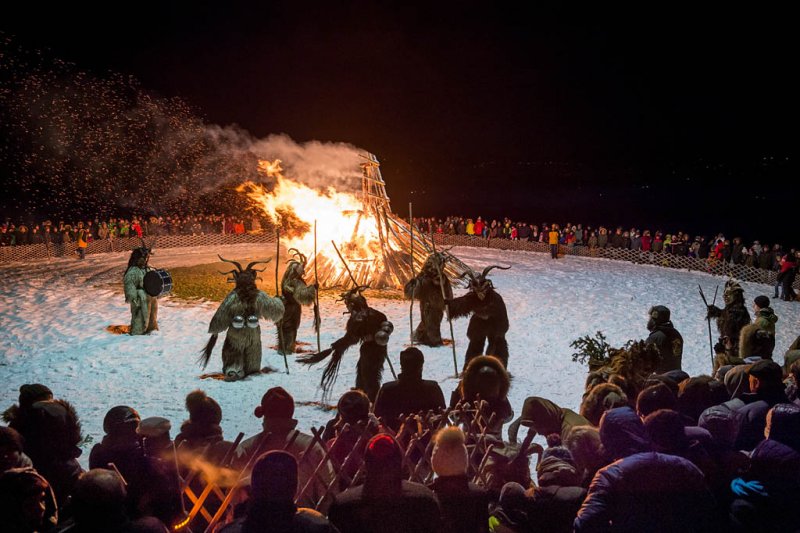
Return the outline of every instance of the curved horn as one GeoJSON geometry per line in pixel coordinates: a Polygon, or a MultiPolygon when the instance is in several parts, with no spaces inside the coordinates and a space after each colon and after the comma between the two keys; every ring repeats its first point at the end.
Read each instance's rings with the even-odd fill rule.
{"type": "MultiPolygon", "coordinates": [[[[251,270],[254,265],[259,264],[266,264],[270,262],[271,262],[272,258],[267,259],[269,260],[263,261],[254,261],[248,264],[248,266],[244,269],[247,270],[251,270]]],[[[260,272],[264,270],[264,269],[260,270],[254,269],[253,270],[260,272]]]]}
{"type": "Polygon", "coordinates": [[[468,270],[464,272],[458,277],[459,281],[467,277],[470,277],[472,281],[477,281],[477,279],[475,274],[472,270],[468,270]]]}
{"type": "Polygon", "coordinates": [[[357,286],[354,290],[358,292],[362,292],[362,291],[367,289],[370,288],[370,284],[366,284],[368,285],[361,285],[357,286]]]}
{"type": "Polygon", "coordinates": [[[492,266],[487,266],[483,271],[481,275],[482,278],[485,278],[492,269],[497,268],[504,270],[507,270],[511,268],[510,266],[506,267],[503,267],[499,265],[490,265],[492,266]]]}
{"type": "Polygon", "coordinates": [[[291,248],[286,251],[294,256],[299,257],[299,261],[304,267],[307,263],[307,259],[305,255],[301,253],[298,249],[294,248],[291,248]]]}
{"type": "Polygon", "coordinates": [[[218,253],[218,256],[221,261],[231,263],[237,267],[239,272],[243,271],[241,264],[235,261],[225,259],[220,255],[218,253]]]}
{"type": "Polygon", "coordinates": [[[221,274],[224,275],[235,274],[239,272],[236,270],[232,270],[227,272],[217,271],[221,274]]]}

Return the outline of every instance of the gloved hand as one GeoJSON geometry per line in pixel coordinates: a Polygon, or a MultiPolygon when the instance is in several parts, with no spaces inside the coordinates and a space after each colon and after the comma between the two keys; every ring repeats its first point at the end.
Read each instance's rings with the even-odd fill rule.
{"type": "Polygon", "coordinates": [[[764,497],[768,497],[769,495],[760,482],[756,480],[746,481],[741,478],[735,478],[731,483],[731,491],[738,496],[751,496],[755,495],[764,497]]]}

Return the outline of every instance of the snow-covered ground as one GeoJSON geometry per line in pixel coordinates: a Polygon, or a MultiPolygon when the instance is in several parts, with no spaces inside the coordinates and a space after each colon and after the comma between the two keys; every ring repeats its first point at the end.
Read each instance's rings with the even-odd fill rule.
{"type": "MultiPolygon", "coordinates": [[[[266,389],[281,384],[300,402],[321,399],[318,386],[322,365],[308,369],[290,361],[291,374],[271,373],[232,383],[200,378],[197,355],[208,339],[207,328],[217,304],[207,303],[192,305],[162,298],[159,311],[160,331],[144,338],[110,334],[104,330],[109,324],[126,324],[130,316],[118,283],[128,259],[128,252],[87,257],[86,261],[63,259],[32,265],[0,266],[0,409],[16,402],[20,384],[38,382],[48,385],[57,396],[72,401],[81,417],[84,430],[97,443],[102,437],[102,419],[109,408],[120,403],[135,407],[142,416],[165,416],[173,422],[173,436],[187,415],[183,404],[187,392],[200,387],[222,405],[224,435],[232,440],[240,430],[250,436],[260,430],[260,421],[252,413],[266,389]]],[[[673,322],[685,339],[683,367],[691,376],[711,371],[705,310],[698,293],[699,283],[710,299],[722,279],[704,274],[592,258],[566,257],[553,262],[547,254],[456,247],[452,252],[478,270],[489,264],[513,265],[509,271],[492,270],[494,284],[507,303],[511,324],[509,369],[513,376],[510,401],[518,412],[525,397],[539,394],[573,410],[579,407],[586,367],[571,361],[570,341],[601,329],[614,347],[646,336],[647,310],[657,303],[671,308],[673,322]]],[[[388,349],[395,366],[399,371],[399,353],[409,341],[408,303],[395,300],[370,300],[371,305],[383,311],[396,326],[388,349]]],[[[772,304],[778,316],[776,360],[782,363],[782,354],[800,332],[800,305],[777,300],[772,304]]],[[[423,348],[426,358],[424,377],[439,380],[447,398],[455,385],[451,347],[423,348]]],[[[161,250],[153,263],[164,269],[215,261],[219,247],[161,250]]],[[[328,297],[321,302],[323,348],[342,334],[346,320],[341,304],[328,297]]],[[[345,356],[332,398],[346,391],[355,382],[356,347],[345,356]]],[[[331,415],[316,407],[298,406],[296,413],[301,429],[323,424],[331,415]]],[[[264,364],[283,369],[283,359],[266,347],[274,344],[275,328],[263,327],[264,364]]],[[[222,252],[230,258],[258,256],[264,245],[243,244],[226,247],[222,252]]],[[[466,345],[466,319],[454,323],[460,367],[466,345]]],[[[305,309],[298,339],[315,343],[310,310],[305,309]]],[[[744,283],[748,307],[757,294],[772,295],[772,286],[744,283]]],[[[220,338],[208,371],[220,371],[220,338]]],[[[442,334],[449,336],[447,324],[443,323],[442,334]]],[[[86,465],[89,450],[80,459],[86,465]]],[[[384,378],[392,379],[387,366],[384,378]]]]}

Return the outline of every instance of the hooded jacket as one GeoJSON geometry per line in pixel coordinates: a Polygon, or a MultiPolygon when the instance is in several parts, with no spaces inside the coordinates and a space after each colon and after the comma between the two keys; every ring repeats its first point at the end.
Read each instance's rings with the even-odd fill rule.
{"type": "Polygon", "coordinates": [[[765,307],[756,312],[755,320],[754,321],[758,328],[768,331],[775,336],[775,326],[778,320],[778,318],[771,307],[765,307]]]}

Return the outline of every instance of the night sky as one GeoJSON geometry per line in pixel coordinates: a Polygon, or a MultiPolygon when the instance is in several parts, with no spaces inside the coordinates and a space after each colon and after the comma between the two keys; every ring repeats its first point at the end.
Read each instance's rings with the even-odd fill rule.
{"type": "Polygon", "coordinates": [[[216,1],[212,5],[138,2],[118,14],[65,2],[50,10],[35,4],[2,17],[0,28],[24,47],[43,50],[100,76],[110,71],[134,76],[144,88],[166,97],[179,97],[207,123],[239,126],[257,137],[284,132],[300,143],[311,140],[348,142],[378,155],[395,210],[403,212],[411,199],[420,215],[508,216],[532,222],[551,221],[660,228],[668,232],[681,230],[798,244],[797,142],[792,131],[797,123],[796,42],[793,18],[780,11],[707,13],[681,10],[670,4],[667,11],[557,13],[509,8],[508,3],[432,2],[421,3],[261,2],[247,5],[216,1]]]}

